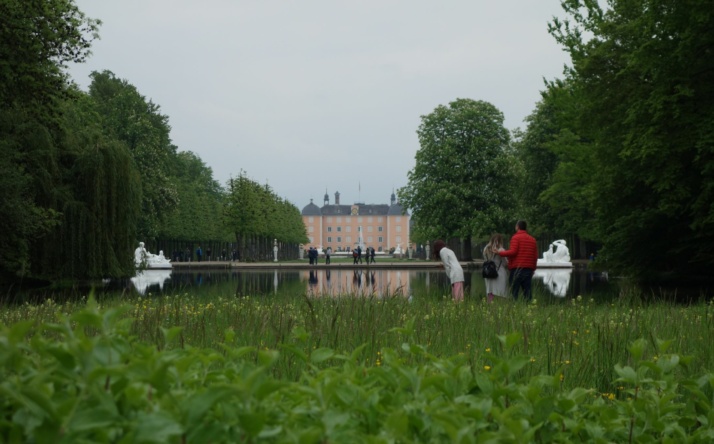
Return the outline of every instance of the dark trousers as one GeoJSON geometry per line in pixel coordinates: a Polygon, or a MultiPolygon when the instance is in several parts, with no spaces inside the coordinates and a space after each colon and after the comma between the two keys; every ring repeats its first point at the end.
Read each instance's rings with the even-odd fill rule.
{"type": "Polygon", "coordinates": [[[531,284],[534,271],[533,269],[525,268],[518,268],[510,270],[509,283],[511,287],[513,299],[518,301],[518,294],[520,289],[523,288],[523,296],[526,301],[530,301],[532,297],[531,290],[531,284]]]}
{"type": "Polygon", "coordinates": [[[330,255],[326,255],[326,264],[330,264],[330,255]]]}

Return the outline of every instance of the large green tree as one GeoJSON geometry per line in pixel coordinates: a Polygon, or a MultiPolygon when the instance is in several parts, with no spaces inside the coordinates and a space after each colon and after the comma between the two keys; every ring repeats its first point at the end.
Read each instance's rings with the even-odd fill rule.
{"type": "Polygon", "coordinates": [[[417,240],[456,237],[464,239],[466,243],[464,251],[470,254],[471,237],[484,236],[496,230],[505,230],[509,222],[514,220],[513,178],[515,173],[513,158],[509,150],[509,134],[503,125],[504,118],[502,112],[488,102],[468,99],[457,99],[446,106],[440,105],[431,113],[421,117],[422,121],[417,131],[420,147],[416,154],[416,165],[408,174],[408,185],[398,190],[400,202],[406,208],[411,209],[415,227],[413,238],[417,240]]]}
{"type": "Polygon", "coordinates": [[[78,278],[127,275],[131,252],[124,250],[137,222],[132,219],[134,165],[126,150],[104,135],[95,118],[85,112],[84,96],[70,85],[65,69],[69,62],[81,62],[87,57],[92,40],[96,38],[98,21],[90,20],[69,0],[18,1],[2,0],[0,6],[0,185],[2,218],[0,233],[0,269],[7,273],[55,278],[78,278]]]}
{"type": "Polygon", "coordinates": [[[525,132],[519,134],[514,145],[518,157],[523,166],[522,175],[518,182],[518,191],[520,212],[529,222],[529,231],[536,233],[556,233],[560,236],[576,234],[589,240],[596,236],[588,229],[593,216],[592,201],[598,197],[592,192],[594,182],[591,157],[592,153],[587,141],[578,136],[575,123],[579,109],[579,100],[573,88],[566,82],[557,80],[549,83],[534,111],[526,119],[528,124],[525,132]]]}
{"type": "Polygon", "coordinates": [[[125,144],[131,152],[141,177],[142,191],[141,217],[138,228],[139,236],[143,238],[155,238],[160,234],[163,224],[173,215],[178,203],[178,194],[174,177],[172,173],[172,165],[176,160],[177,148],[171,143],[168,117],[162,114],[159,106],[141,95],[136,88],[127,81],[117,78],[111,71],[92,72],[89,93],[94,100],[106,131],[125,144]]]}
{"type": "MultiPolygon", "coordinates": [[[[714,259],[714,13],[710,0],[669,1],[659,0],[609,0],[605,9],[593,1],[567,0],[561,3],[570,18],[552,21],[550,31],[570,54],[573,63],[567,80],[580,100],[573,132],[578,134],[577,140],[588,142],[579,145],[591,174],[580,178],[590,181],[591,198],[582,202],[591,206],[595,216],[588,226],[605,244],[602,255],[612,269],[646,280],[694,274],[709,275],[714,259]]],[[[553,187],[567,187],[566,177],[561,177],[553,187]]]]}

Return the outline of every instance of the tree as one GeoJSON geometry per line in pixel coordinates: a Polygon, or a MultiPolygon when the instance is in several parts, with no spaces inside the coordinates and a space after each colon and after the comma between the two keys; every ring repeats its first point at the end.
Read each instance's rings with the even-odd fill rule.
{"type": "Polygon", "coordinates": [[[293,244],[303,243],[308,240],[301,214],[298,208],[277,196],[268,186],[262,186],[248,178],[242,171],[237,179],[231,179],[224,211],[225,222],[227,227],[234,232],[242,257],[254,260],[258,258],[260,251],[272,251],[273,238],[282,243],[293,244]]]}
{"type": "Polygon", "coordinates": [[[67,79],[64,69],[69,62],[81,63],[88,57],[92,41],[98,37],[97,29],[100,22],[86,17],[76,6],[72,0],[48,0],[27,2],[23,0],[3,0],[0,4],[0,103],[4,110],[12,104],[32,107],[37,115],[45,115],[52,112],[55,100],[67,92],[67,79]]]}
{"type": "Polygon", "coordinates": [[[571,55],[572,66],[567,79],[579,97],[575,132],[588,143],[581,148],[590,152],[582,157],[589,162],[591,191],[598,199],[584,199],[593,206],[595,216],[590,223],[592,231],[605,243],[600,257],[607,260],[610,268],[647,281],[694,274],[708,276],[714,260],[714,86],[714,21],[710,1],[664,2],[660,0],[610,1],[606,10],[593,1],[567,0],[562,5],[571,18],[563,21],[554,19],[549,30],[571,55]]]}
{"type": "Polygon", "coordinates": [[[64,68],[68,62],[81,62],[87,57],[91,43],[97,36],[98,21],[87,18],[70,0],[50,0],[29,2],[17,0],[3,0],[0,4],[0,193],[3,197],[0,208],[2,216],[0,224],[0,271],[22,275],[28,274],[31,267],[31,254],[40,238],[47,235],[61,220],[58,203],[66,197],[61,160],[62,111],[66,99],[71,98],[74,91],[69,88],[64,68]]]}
{"type": "Polygon", "coordinates": [[[433,240],[439,237],[459,237],[467,242],[464,251],[470,256],[471,236],[484,236],[495,230],[505,230],[509,222],[514,220],[512,212],[514,204],[512,179],[515,173],[512,155],[509,151],[509,132],[503,127],[504,115],[494,106],[486,102],[467,99],[457,99],[446,106],[440,105],[430,114],[421,117],[422,121],[417,131],[420,147],[416,154],[416,166],[408,174],[408,185],[398,190],[400,202],[406,208],[411,209],[415,228],[414,237],[433,240]]]}
{"type": "Polygon", "coordinates": [[[547,88],[532,114],[527,117],[528,126],[514,144],[518,158],[524,166],[522,176],[518,182],[519,196],[521,212],[529,222],[529,230],[536,234],[540,232],[557,233],[561,236],[574,233],[591,240],[594,236],[589,229],[593,215],[593,201],[598,197],[592,193],[593,176],[591,152],[588,142],[575,133],[579,99],[571,85],[561,80],[547,83],[547,88]]]}
{"type": "Polygon", "coordinates": [[[206,165],[197,155],[189,151],[177,152],[171,167],[171,174],[176,185],[178,203],[174,212],[162,225],[159,235],[163,238],[190,240],[224,240],[232,237],[232,233],[224,226],[223,209],[225,197],[225,192],[213,177],[212,169],[206,165]]]}
{"type": "Polygon", "coordinates": [[[160,113],[160,107],[142,96],[132,84],[118,78],[110,71],[91,73],[92,82],[89,88],[89,94],[94,99],[99,113],[102,117],[105,128],[112,136],[125,143],[132,155],[141,176],[142,190],[141,216],[138,231],[141,238],[155,238],[160,233],[162,226],[174,212],[178,202],[175,180],[171,175],[172,164],[176,161],[176,147],[171,143],[168,117],[160,113]]]}

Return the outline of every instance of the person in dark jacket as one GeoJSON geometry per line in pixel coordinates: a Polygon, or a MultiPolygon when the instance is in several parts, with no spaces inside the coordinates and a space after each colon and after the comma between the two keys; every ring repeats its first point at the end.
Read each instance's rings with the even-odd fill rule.
{"type": "Polygon", "coordinates": [[[509,278],[509,283],[511,287],[513,299],[517,301],[519,290],[522,289],[525,300],[531,300],[531,282],[537,265],[538,255],[536,239],[528,234],[526,221],[520,219],[515,226],[516,232],[511,239],[508,250],[498,252],[499,256],[508,258],[509,278]]]}

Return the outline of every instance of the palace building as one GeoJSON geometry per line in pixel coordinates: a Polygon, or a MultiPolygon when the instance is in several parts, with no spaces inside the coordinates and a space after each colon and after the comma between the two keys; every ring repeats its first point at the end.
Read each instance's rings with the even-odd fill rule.
{"type": "Polygon", "coordinates": [[[388,252],[393,248],[401,248],[405,251],[410,242],[409,224],[410,218],[406,211],[397,201],[394,191],[391,195],[390,204],[373,204],[355,203],[351,205],[340,205],[340,192],[335,192],[335,203],[330,205],[328,193],[325,194],[323,206],[319,207],[310,200],[309,204],[302,209],[302,216],[310,242],[304,248],[312,247],[324,249],[331,247],[334,252],[341,251],[350,251],[359,245],[363,248],[371,247],[378,251],[388,252]]]}

